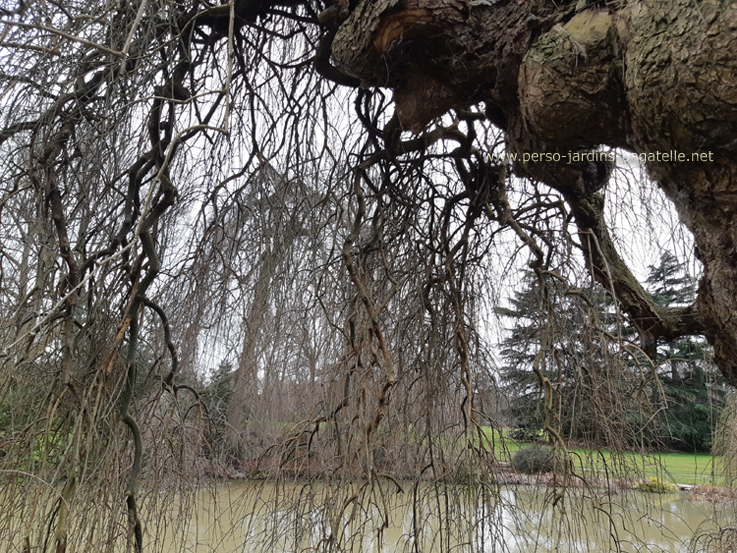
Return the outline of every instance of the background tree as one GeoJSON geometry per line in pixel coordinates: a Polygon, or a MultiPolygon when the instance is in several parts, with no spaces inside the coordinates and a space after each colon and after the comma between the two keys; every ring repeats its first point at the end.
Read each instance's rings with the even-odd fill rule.
{"type": "Polygon", "coordinates": [[[510,402],[511,415],[521,431],[512,435],[519,439],[549,439],[543,432],[545,414],[544,397],[541,376],[551,381],[556,428],[562,437],[573,442],[618,449],[624,446],[639,443],[642,429],[641,418],[649,419],[653,412],[650,405],[636,391],[638,386],[647,385],[647,375],[640,374],[632,366],[632,351],[622,346],[633,334],[633,329],[617,325],[617,317],[605,292],[598,286],[577,290],[556,278],[546,278],[543,288],[534,273],[527,273],[521,288],[510,300],[514,308],[498,308],[497,313],[513,323],[502,343],[501,355],[506,363],[500,370],[510,402]],[[540,367],[538,376],[535,370],[536,362],[540,367]]]}
{"type": "Polygon", "coordinates": [[[500,367],[500,373],[506,389],[512,398],[509,404],[511,422],[521,430],[512,434],[515,439],[533,440],[539,438],[543,428],[543,419],[541,397],[541,390],[538,379],[532,369],[540,341],[540,334],[545,325],[539,305],[539,297],[535,290],[535,274],[527,273],[521,284],[522,288],[509,299],[510,307],[497,307],[497,315],[513,320],[513,326],[507,329],[507,335],[500,344],[502,348],[499,353],[505,364],[500,367]]]}
{"type": "MultiPolygon", "coordinates": [[[[632,424],[628,440],[635,445],[643,437],[652,449],[659,446],[697,451],[710,451],[712,440],[723,404],[724,384],[711,360],[709,345],[688,336],[670,343],[662,341],[658,346],[658,358],[651,360],[657,368],[659,381],[649,381],[650,402],[629,415],[632,424]],[[644,408],[655,421],[641,433],[636,429],[644,408]]],[[[619,334],[626,340],[636,336],[636,330],[627,324],[617,328],[615,315],[602,289],[586,290],[584,296],[565,296],[567,287],[557,287],[553,281],[548,292],[551,297],[563,296],[553,314],[563,331],[558,345],[552,349],[556,364],[562,369],[560,380],[553,371],[544,375],[553,382],[559,409],[561,433],[567,438],[584,441],[596,445],[605,445],[607,421],[613,416],[603,417],[592,402],[596,401],[596,374],[604,364],[612,360],[600,342],[581,330],[589,326],[579,301],[585,296],[591,309],[595,310],[597,323],[604,332],[599,338],[619,334]]],[[[529,273],[510,302],[513,308],[497,308],[497,313],[514,322],[501,344],[501,355],[506,364],[500,368],[510,399],[510,413],[520,430],[514,437],[531,440],[540,438],[543,425],[542,390],[532,365],[540,349],[543,331],[549,324],[539,284],[533,273],[529,273]]],[[[693,299],[693,281],[686,270],[686,265],[666,250],[661,255],[659,264],[649,266],[648,286],[655,301],[666,308],[686,304],[693,299]]],[[[635,376],[633,363],[629,361],[631,378],[635,376]]]]}
{"type": "Polygon", "coordinates": [[[645,282],[649,285],[651,297],[660,305],[669,306],[676,304],[690,304],[693,300],[695,293],[695,283],[688,273],[685,264],[679,261],[671,252],[666,250],[660,254],[660,259],[658,265],[648,265],[648,276],[645,282]]]}
{"type": "MultiPolygon", "coordinates": [[[[664,412],[664,426],[661,437],[669,446],[694,451],[710,451],[720,414],[724,406],[725,387],[722,379],[712,361],[710,346],[703,341],[692,337],[684,337],[670,342],[662,341],[658,346],[658,366],[668,405],[664,412]]],[[[657,265],[648,266],[649,273],[646,282],[655,301],[666,308],[690,303],[694,295],[694,282],[688,273],[685,263],[681,262],[669,251],[663,251],[657,265]]]]}

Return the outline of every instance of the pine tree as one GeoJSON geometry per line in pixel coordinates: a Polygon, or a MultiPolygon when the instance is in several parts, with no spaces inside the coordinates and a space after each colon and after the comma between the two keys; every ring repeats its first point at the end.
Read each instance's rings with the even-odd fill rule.
{"type": "Polygon", "coordinates": [[[217,368],[212,373],[209,384],[201,393],[200,396],[206,407],[211,424],[211,430],[214,434],[209,438],[212,440],[221,436],[227,424],[227,420],[228,406],[231,400],[233,393],[233,387],[235,372],[232,364],[227,361],[221,361],[217,368]]]}
{"type": "Polygon", "coordinates": [[[518,439],[533,439],[540,435],[544,419],[544,412],[538,376],[533,371],[534,360],[542,345],[542,332],[549,332],[547,348],[540,367],[542,374],[550,380],[554,388],[556,422],[562,435],[579,440],[595,441],[601,438],[602,432],[595,411],[602,406],[595,406],[588,393],[580,393],[584,387],[588,392],[598,386],[598,374],[606,363],[605,346],[601,340],[600,331],[614,322],[608,312],[606,293],[599,287],[589,290],[578,290],[572,295],[569,288],[555,278],[546,282],[547,304],[554,304],[556,309],[546,309],[540,284],[533,273],[528,273],[522,280],[521,287],[510,300],[511,307],[497,309],[497,314],[510,319],[513,325],[507,329],[508,335],[501,343],[500,354],[505,363],[500,370],[509,400],[509,414],[517,429],[512,436],[518,439]],[[601,330],[582,333],[594,317],[601,330]]]}
{"type": "MultiPolygon", "coordinates": [[[[591,318],[595,317],[602,332],[632,338],[637,332],[624,321],[617,330],[609,296],[599,287],[570,294],[570,290],[556,279],[546,282],[547,302],[555,305],[555,310],[545,310],[540,283],[532,272],[522,279],[520,288],[510,300],[510,307],[497,309],[496,313],[512,322],[501,345],[500,355],[504,362],[500,370],[509,400],[509,415],[517,429],[513,436],[519,439],[535,439],[543,427],[544,415],[538,378],[531,367],[540,348],[544,329],[553,329],[555,336],[550,342],[540,370],[554,384],[557,422],[561,434],[566,437],[589,442],[607,441],[607,419],[621,415],[627,422],[614,423],[629,435],[618,437],[631,444],[640,443],[641,436],[648,443],[701,452],[710,448],[717,415],[723,403],[724,383],[710,358],[710,348],[705,341],[690,337],[658,343],[658,359],[654,360],[658,369],[660,382],[652,395],[660,399],[665,392],[666,402],[651,407],[652,411],[667,406],[648,428],[641,428],[641,416],[635,416],[636,411],[624,415],[608,410],[623,399],[615,397],[621,390],[607,388],[602,377],[618,362],[626,364],[625,371],[633,371],[635,365],[627,365],[626,357],[612,355],[601,332],[581,333],[581,328],[591,328],[591,318]]],[[[684,264],[669,252],[663,252],[657,265],[650,265],[646,284],[655,302],[667,307],[682,306],[694,301],[695,284],[684,264]]]]}
{"type": "Polygon", "coordinates": [[[678,261],[675,255],[666,250],[661,255],[659,265],[648,265],[649,274],[646,283],[649,287],[651,297],[660,305],[665,306],[685,305],[691,303],[694,297],[694,281],[687,272],[685,264],[678,261]]]}
{"type": "MultiPolygon", "coordinates": [[[[723,380],[710,359],[711,353],[710,346],[702,339],[686,337],[673,341],[663,341],[658,344],[658,366],[662,368],[661,380],[668,404],[663,421],[667,435],[666,444],[680,449],[697,450],[708,450],[711,446],[713,434],[719,411],[723,404],[723,380]]],[[[661,255],[658,265],[648,266],[649,274],[646,281],[652,298],[659,304],[668,307],[681,306],[692,302],[695,294],[695,283],[688,273],[685,263],[680,262],[671,252],[665,251],[661,255]]]]}
{"type": "Polygon", "coordinates": [[[511,308],[496,308],[496,314],[513,320],[513,326],[507,329],[508,336],[501,343],[500,355],[506,363],[500,369],[509,401],[509,413],[518,429],[514,434],[516,439],[530,440],[535,438],[540,432],[543,426],[543,417],[539,403],[540,390],[538,384],[538,378],[532,370],[534,359],[540,344],[540,334],[545,325],[540,304],[539,290],[533,273],[527,273],[522,281],[522,287],[510,300],[511,308]]]}

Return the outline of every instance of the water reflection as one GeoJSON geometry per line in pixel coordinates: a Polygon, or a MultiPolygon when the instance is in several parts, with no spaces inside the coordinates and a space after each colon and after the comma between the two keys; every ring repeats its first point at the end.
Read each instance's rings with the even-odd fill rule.
{"type": "Polygon", "coordinates": [[[485,495],[461,486],[439,489],[430,485],[412,486],[399,495],[383,487],[346,489],[320,485],[230,483],[200,492],[194,505],[190,505],[190,517],[185,532],[167,530],[152,550],[168,552],[192,551],[235,552],[279,551],[288,552],[300,551],[401,552],[566,553],[620,551],[625,552],[680,553],[688,550],[694,536],[728,523],[725,514],[707,504],[694,504],[680,494],[661,496],[633,492],[620,496],[602,496],[594,492],[578,490],[555,507],[551,505],[551,490],[531,487],[507,488],[485,495]]]}

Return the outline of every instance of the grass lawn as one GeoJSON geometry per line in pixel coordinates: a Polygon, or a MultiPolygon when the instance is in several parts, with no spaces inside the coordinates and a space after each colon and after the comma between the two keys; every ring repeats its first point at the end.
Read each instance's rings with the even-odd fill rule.
{"type": "MultiPolygon", "coordinates": [[[[600,476],[609,475],[614,478],[628,478],[639,480],[655,477],[668,482],[693,485],[704,484],[720,486],[725,485],[721,472],[720,457],[706,454],[680,453],[682,452],[664,453],[612,452],[605,450],[594,450],[578,448],[572,448],[568,450],[572,455],[577,472],[582,471],[589,474],[596,473],[600,476]]],[[[496,455],[501,461],[509,462],[514,453],[529,444],[516,442],[510,438],[500,436],[499,432],[488,427],[484,429],[496,455]]]]}
{"type": "Polygon", "coordinates": [[[679,452],[669,453],[653,453],[621,452],[613,454],[608,451],[602,451],[579,449],[572,449],[573,458],[581,460],[575,463],[588,471],[594,471],[602,475],[608,472],[616,477],[625,477],[635,479],[645,479],[653,477],[672,483],[697,485],[698,484],[723,485],[725,481],[721,475],[720,458],[705,454],[683,453],[679,452]]]}

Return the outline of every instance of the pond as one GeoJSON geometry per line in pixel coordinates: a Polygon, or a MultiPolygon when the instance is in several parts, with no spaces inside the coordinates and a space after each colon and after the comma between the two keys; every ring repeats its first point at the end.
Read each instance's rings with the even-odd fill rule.
{"type": "Polygon", "coordinates": [[[672,553],[703,550],[703,544],[722,527],[734,524],[734,512],[706,503],[694,503],[681,494],[658,495],[633,492],[610,496],[591,490],[574,490],[554,507],[550,490],[531,486],[505,487],[487,495],[463,486],[437,488],[430,484],[408,485],[402,492],[383,486],[334,489],[320,484],[260,484],[236,482],[202,490],[187,502],[173,500],[167,509],[180,515],[181,526],[153,529],[157,522],[150,518],[146,534],[149,549],[156,552],[210,551],[219,553],[269,551],[327,551],[428,553],[432,552],[535,553],[606,551],[672,553]]]}

